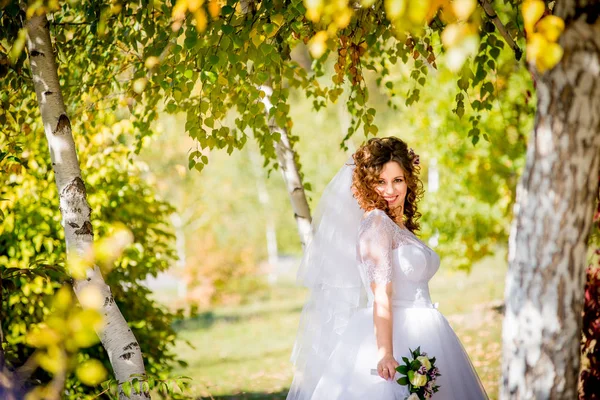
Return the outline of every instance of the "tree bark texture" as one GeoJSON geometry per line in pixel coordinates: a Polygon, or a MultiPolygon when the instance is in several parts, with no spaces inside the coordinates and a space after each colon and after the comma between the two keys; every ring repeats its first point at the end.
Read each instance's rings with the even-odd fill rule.
{"type": "Polygon", "coordinates": [[[276,150],[278,161],[290,198],[298,230],[303,249],[312,238],[312,234],[311,225],[312,219],[301,176],[295,158],[295,153],[290,142],[287,130],[278,126],[274,119],[268,117],[269,111],[273,107],[270,100],[273,90],[269,85],[263,85],[259,88],[266,93],[262,100],[268,120],[270,130],[279,134],[280,138],[276,145],[276,150]]]}
{"type": "Polygon", "coordinates": [[[556,1],[555,14],[565,20],[565,30],[559,41],[565,55],[555,68],[536,78],[538,103],[535,127],[528,144],[526,167],[517,189],[517,198],[509,243],[509,267],[505,291],[506,313],[503,328],[503,374],[500,399],[576,399],[580,356],[581,327],[584,291],[587,244],[592,224],[592,216],[599,183],[600,165],[600,18],[600,3],[596,1],[556,1]]]}
{"type": "MultiPolygon", "coordinates": [[[[26,22],[27,34],[27,45],[35,89],[41,113],[60,199],[60,208],[68,253],[85,254],[89,251],[93,243],[93,233],[90,218],[91,210],[87,202],[85,186],[81,174],[69,118],[67,117],[59,83],[57,67],[51,41],[47,17],[43,15],[33,17],[26,22]]],[[[105,328],[98,333],[104,347],[107,352],[117,380],[121,383],[131,380],[131,374],[146,375],[140,347],[114,300],[110,288],[106,285],[98,266],[88,269],[86,279],[76,281],[74,285],[75,294],[79,296],[87,287],[92,286],[100,292],[105,300],[101,311],[104,317],[105,328]]],[[[133,394],[130,399],[150,399],[149,393],[133,394]]],[[[121,398],[126,399],[125,395],[121,393],[121,398]]]]}

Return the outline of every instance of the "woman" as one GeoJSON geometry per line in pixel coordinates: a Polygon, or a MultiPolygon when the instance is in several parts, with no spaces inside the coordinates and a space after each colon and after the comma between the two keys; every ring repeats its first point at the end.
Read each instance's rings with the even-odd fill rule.
{"type": "Polygon", "coordinates": [[[398,360],[409,355],[409,350],[419,347],[437,360],[436,364],[442,375],[435,380],[440,389],[431,399],[450,400],[475,400],[488,399],[463,347],[446,320],[432,304],[427,284],[439,267],[439,256],[413,234],[419,229],[417,205],[423,193],[419,172],[418,158],[401,139],[390,137],[371,139],[356,152],[325,189],[313,222],[314,238],[307,248],[297,277],[312,291],[302,313],[298,335],[292,356],[296,372],[287,400],[405,400],[409,394],[406,387],[396,383],[398,360]]]}

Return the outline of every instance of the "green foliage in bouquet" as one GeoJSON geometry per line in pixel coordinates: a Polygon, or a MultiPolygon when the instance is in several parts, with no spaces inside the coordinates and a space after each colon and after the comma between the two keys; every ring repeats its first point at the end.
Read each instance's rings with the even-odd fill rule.
{"type": "Polygon", "coordinates": [[[439,390],[439,386],[435,385],[436,378],[441,375],[435,365],[436,357],[429,358],[425,352],[421,353],[420,347],[414,350],[409,349],[412,358],[402,357],[404,364],[397,367],[396,371],[402,375],[396,382],[403,386],[407,386],[410,394],[407,400],[423,400],[431,398],[433,394],[439,390]]]}

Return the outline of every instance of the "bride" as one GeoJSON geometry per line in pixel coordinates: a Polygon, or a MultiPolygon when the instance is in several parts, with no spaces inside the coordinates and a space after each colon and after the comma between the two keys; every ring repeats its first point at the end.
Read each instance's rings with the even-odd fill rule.
{"type": "Polygon", "coordinates": [[[314,237],[305,252],[297,278],[310,289],[309,298],[303,309],[297,337],[292,356],[296,372],[286,400],[405,400],[409,395],[407,388],[396,383],[398,360],[410,356],[409,351],[418,347],[437,359],[436,365],[441,374],[435,382],[441,388],[430,398],[444,400],[473,400],[488,399],[484,389],[462,345],[447,321],[431,302],[428,283],[439,268],[439,256],[414,234],[419,230],[417,204],[423,194],[418,157],[400,138],[372,138],[359,149],[337,174],[325,189],[313,221],[314,237]]]}

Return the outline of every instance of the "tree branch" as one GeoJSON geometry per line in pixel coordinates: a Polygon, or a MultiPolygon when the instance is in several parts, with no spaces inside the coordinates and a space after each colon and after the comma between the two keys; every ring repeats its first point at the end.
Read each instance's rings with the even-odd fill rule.
{"type": "Polygon", "coordinates": [[[480,3],[486,14],[490,19],[506,42],[514,52],[517,60],[521,59],[523,53],[522,51],[509,34],[501,20],[500,20],[493,7],[489,0],[479,0],[480,3]]]}

